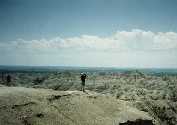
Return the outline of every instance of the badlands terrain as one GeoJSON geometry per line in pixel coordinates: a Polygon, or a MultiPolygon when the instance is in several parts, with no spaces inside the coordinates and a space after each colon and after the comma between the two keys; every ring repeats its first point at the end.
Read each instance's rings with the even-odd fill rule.
{"type": "Polygon", "coordinates": [[[177,74],[175,71],[147,70],[140,70],[128,69],[124,70],[106,69],[90,69],[85,68],[79,69],[37,70],[33,69],[27,70],[9,70],[1,69],[0,90],[0,125],[177,125],[177,74]],[[86,92],[80,91],[80,75],[81,71],[87,73],[86,88],[86,92]],[[12,76],[10,82],[7,82],[6,77],[8,75],[12,76]]]}

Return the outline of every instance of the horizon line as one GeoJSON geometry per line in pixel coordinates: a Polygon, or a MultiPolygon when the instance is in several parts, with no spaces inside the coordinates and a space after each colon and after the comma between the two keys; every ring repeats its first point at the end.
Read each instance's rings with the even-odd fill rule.
{"type": "Polygon", "coordinates": [[[58,67],[73,68],[107,68],[122,69],[177,69],[177,67],[125,67],[111,66],[79,66],[75,65],[77,66],[65,65],[0,65],[0,67],[58,67]]]}

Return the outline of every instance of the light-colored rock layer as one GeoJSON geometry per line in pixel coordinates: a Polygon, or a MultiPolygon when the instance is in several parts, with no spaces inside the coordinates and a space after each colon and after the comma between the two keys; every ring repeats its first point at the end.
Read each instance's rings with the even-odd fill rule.
{"type": "Polygon", "coordinates": [[[146,112],[140,111],[132,107],[125,101],[118,100],[110,96],[102,95],[89,91],[85,93],[78,91],[55,91],[47,89],[37,89],[18,87],[0,87],[0,125],[118,125],[119,123],[123,123],[129,121],[127,120],[134,121],[138,119],[150,120],[152,119],[146,112]]]}

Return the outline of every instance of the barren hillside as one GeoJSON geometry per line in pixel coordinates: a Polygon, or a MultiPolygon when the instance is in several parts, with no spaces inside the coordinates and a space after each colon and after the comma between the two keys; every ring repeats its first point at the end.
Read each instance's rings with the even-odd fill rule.
{"type": "Polygon", "coordinates": [[[78,91],[56,91],[48,89],[38,89],[18,87],[5,87],[1,86],[0,89],[0,121],[1,125],[117,125],[121,124],[127,125],[131,124],[132,125],[137,124],[148,125],[152,125],[152,119],[146,112],[140,111],[132,106],[131,103],[125,101],[119,100],[110,96],[96,93],[91,91],[88,91],[85,93],[78,91]]]}

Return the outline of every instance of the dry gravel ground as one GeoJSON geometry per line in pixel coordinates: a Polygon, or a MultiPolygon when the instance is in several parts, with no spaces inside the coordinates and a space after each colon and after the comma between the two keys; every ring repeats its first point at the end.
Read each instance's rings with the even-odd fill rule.
{"type": "Polygon", "coordinates": [[[120,125],[152,125],[152,119],[147,112],[141,111],[133,107],[129,102],[117,99],[114,97],[107,95],[101,94],[95,93],[97,92],[88,91],[84,93],[80,91],[56,91],[48,89],[39,89],[19,87],[8,87],[0,86],[0,125],[120,125]]]}

